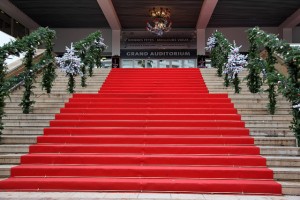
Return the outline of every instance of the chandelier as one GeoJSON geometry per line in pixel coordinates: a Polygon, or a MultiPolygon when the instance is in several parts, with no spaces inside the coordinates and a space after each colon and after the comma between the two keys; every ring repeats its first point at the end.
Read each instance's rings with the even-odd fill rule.
{"type": "Polygon", "coordinates": [[[146,29],[150,32],[155,34],[159,36],[162,36],[164,32],[169,32],[171,29],[172,21],[171,23],[170,18],[171,14],[170,9],[166,8],[153,8],[149,10],[149,14],[152,18],[152,23],[147,22],[147,24],[146,29]]]}

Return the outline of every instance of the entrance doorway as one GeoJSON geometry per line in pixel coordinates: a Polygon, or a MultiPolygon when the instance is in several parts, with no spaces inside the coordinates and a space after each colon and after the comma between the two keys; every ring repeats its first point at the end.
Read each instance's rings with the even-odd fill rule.
{"type": "Polygon", "coordinates": [[[197,63],[195,59],[176,59],[178,60],[172,59],[165,59],[161,60],[157,59],[122,59],[121,62],[121,68],[195,68],[197,67],[196,63],[197,63]]]}

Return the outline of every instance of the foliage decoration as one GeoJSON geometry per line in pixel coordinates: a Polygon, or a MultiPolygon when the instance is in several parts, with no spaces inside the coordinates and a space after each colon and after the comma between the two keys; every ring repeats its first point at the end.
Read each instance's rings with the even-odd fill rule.
{"type": "MultiPolygon", "coordinates": [[[[32,84],[34,80],[35,72],[38,70],[34,70],[35,66],[32,62],[32,57],[36,48],[47,40],[51,40],[55,34],[55,32],[47,28],[40,28],[33,32],[29,35],[15,41],[9,42],[0,47],[0,133],[3,129],[2,117],[5,113],[4,112],[5,102],[5,98],[9,95],[9,91],[12,86],[16,83],[20,81],[24,81],[25,87],[25,91],[23,95],[22,101],[20,105],[22,105],[22,109],[24,113],[28,113],[32,108],[34,102],[30,98],[33,93],[32,93],[31,89],[33,88],[32,84]],[[5,60],[11,55],[18,56],[26,51],[26,55],[24,59],[25,70],[22,74],[12,78],[8,79],[5,78],[7,69],[6,67],[5,60]]],[[[40,67],[42,63],[35,64],[40,67]]],[[[49,59],[44,62],[48,64],[49,59]]]]}
{"type": "Polygon", "coordinates": [[[88,67],[89,76],[93,76],[93,70],[94,66],[101,67],[101,56],[102,52],[108,47],[104,44],[104,40],[100,31],[95,31],[97,32],[92,33],[84,39],[76,43],[75,44],[75,50],[78,52],[76,53],[81,59],[82,63],[81,70],[83,75],[81,79],[81,86],[84,87],[86,86],[86,67],[88,67]]]}
{"type": "Polygon", "coordinates": [[[56,57],[56,60],[58,64],[62,71],[66,73],[66,77],[67,75],[69,78],[68,82],[68,86],[67,91],[70,93],[74,93],[75,83],[75,77],[78,75],[84,76],[83,75],[81,67],[81,59],[76,55],[76,51],[73,46],[73,44],[72,43],[70,48],[66,47],[66,53],[61,57],[56,57]]]}
{"type": "Polygon", "coordinates": [[[33,95],[32,89],[34,88],[33,83],[34,83],[35,75],[33,72],[32,67],[33,69],[33,62],[32,64],[34,53],[35,55],[35,50],[32,45],[31,47],[29,47],[24,58],[25,64],[24,62],[25,66],[26,70],[25,69],[24,85],[25,89],[22,100],[20,104],[20,106],[22,106],[23,113],[26,114],[30,113],[32,110],[32,105],[36,102],[30,99],[31,95],[33,95]]]}
{"type": "MultiPolygon", "coordinates": [[[[293,131],[298,141],[298,145],[300,145],[300,113],[299,109],[300,105],[300,84],[299,80],[300,74],[300,47],[292,47],[287,43],[283,41],[278,39],[276,35],[272,34],[267,34],[258,28],[256,28],[249,30],[248,33],[255,32],[255,39],[249,42],[256,44],[258,49],[264,47],[268,53],[268,56],[266,60],[266,66],[265,70],[266,78],[269,88],[267,90],[269,94],[269,102],[268,107],[271,114],[275,112],[276,100],[277,92],[281,93],[286,99],[292,103],[292,109],[293,119],[290,127],[293,131]],[[274,55],[277,54],[281,56],[288,68],[288,74],[289,74],[287,78],[277,73],[274,68],[276,61],[274,55]]],[[[257,54],[255,60],[258,57],[257,54]]]]}
{"type": "Polygon", "coordinates": [[[239,86],[240,82],[238,75],[248,63],[247,62],[246,60],[247,58],[248,57],[239,53],[239,48],[240,50],[241,46],[237,47],[234,41],[234,44],[230,46],[231,50],[228,56],[228,60],[225,66],[224,73],[226,78],[225,81],[225,85],[226,84],[230,81],[233,85],[235,89],[235,93],[240,93],[241,87],[239,86]],[[229,79],[229,81],[226,80],[227,79],[229,79]]]}
{"type": "Polygon", "coordinates": [[[261,77],[262,70],[264,69],[265,64],[264,60],[259,58],[260,57],[259,53],[259,46],[258,42],[256,42],[258,34],[261,33],[258,31],[260,31],[258,27],[254,27],[256,28],[250,29],[248,31],[248,38],[250,45],[250,47],[248,57],[248,63],[247,67],[249,72],[247,76],[246,75],[247,85],[251,93],[257,93],[260,91],[261,87],[263,84],[263,80],[261,77]]]}
{"type": "Polygon", "coordinates": [[[217,42],[218,40],[218,45],[215,46],[217,54],[215,58],[214,58],[216,61],[217,74],[220,78],[222,76],[224,68],[227,62],[229,51],[230,53],[230,48],[231,44],[229,42],[221,32],[216,31],[214,34],[214,37],[215,35],[217,42]]]}
{"type": "Polygon", "coordinates": [[[250,45],[251,49],[250,50],[251,55],[250,60],[250,67],[249,74],[246,78],[248,81],[247,85],[248,85],[250,91],[254,93],[259,91],[262,84],[262,79],[260,78],[260,74],[264,68],[265,69],[266,81],[269,88],[265,91],[269,93],[268,94],[269,102],[267,106],[268,110],[270,114],[275,114],[277,99],[276,101],[277,93],[277,73],[275,70],[276,57],[275,59],[274,54],[278,48],[279,40],[276,35],[272,34],[268,34],[261,30],[257,26],[255,28],[248,30],[248,37],[251,44],[250,45]],[[259,55],[258,50],[263,48],[267,51],[267,56],[264,62],[259,59],[259,55]]]}
{"type": "Polygon", "coordinates": [[[53,48],[54,44],[53,41],[55,37],[55,31],[51,30],[48,30],[47,35],[48,33],[48,37],[46,37],[44,42],[46,49],[46,50],[42,59],[42,61],[45,65],[43,72],[42,83],[42,89],[45,89],[48,94],[52,92],[51,91],[53,84],[54,81],[57,76],[55,71],[56,65],[55,66],[55,61],[52,51],[53,53],[53,48]]]}
{"type": "Polygon", "coordinates": [[[288,101],[292,103],[292,110],[293,120],[292,120],[290,128],[294,133],[298,141],[298,147],[300,144],[300,112],[299,108],[300,102],[300,84],[299,80],[300,72],[300,48],[298,47],[291,47],[287,44],[282,43],[279,45],[278,52],[282,55],[283,55],[286,65],[287,63],[288,68],[289,76],[288,78],[282,77],[281,78],[279,86],[279,91],[288,101]]]}

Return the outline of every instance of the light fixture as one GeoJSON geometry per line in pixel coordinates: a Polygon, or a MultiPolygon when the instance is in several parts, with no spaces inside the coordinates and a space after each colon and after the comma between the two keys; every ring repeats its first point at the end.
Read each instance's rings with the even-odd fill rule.
{"type": "Polygon", "coordinates": [[[163,32],[169,32],[171,29],[172,21],[171,23],[170,18],[171,14],[170,9],[166,8],[153,8],[149,10],[149,15],[150,15],[152,19],[152,23],[151,25],[148,21],[147,24],[146,29],[150,32],[155,34],[159,36],[161,36],[165,33],[163,32]]]}

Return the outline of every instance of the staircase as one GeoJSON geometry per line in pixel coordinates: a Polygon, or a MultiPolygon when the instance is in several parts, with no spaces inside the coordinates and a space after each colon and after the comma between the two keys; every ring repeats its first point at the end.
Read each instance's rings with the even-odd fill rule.
{"type": "MultiPolygon", "coordinates": [[[[56,79],[51,94],[49,95],[44,91],[41,90],[41,76],[38,76],[35,85],[33,101],[34,99],[36,101],[32,114],[22,114],[22,109],[18,106],[21,101],[24,89],[25,88],[20,88],[14,91],[6,101],[6,107],[5,109],[6,115],[3,120],[5,128],[1,136],[0,155],[0,178],[5,178],[10,176],[10,168],[16,165],[20,164],[20,156],[29,153],[29,144],[34,144],[37,140],[37,136],[43,135],[43,129],[49,126],[49,121],[54,119],[56,113],[59,113],[60,110],[72,95],[67,93],[66,88],[68,81],[63,72],[57,70],[58,77],[56,79]]],[[[80,77],[76,77],[76,87],[75,89],[77,93],[87,92],[90,93],[97,93],[100,87],[111,69],[94,69],[95,75],[87,78],[88,86],[83,89],[80,85],[80,77]]]]}
{"type": "MultiPolygon", "coordinates": [[[[266,106],[268,102],[267,95],[266,93],[252,94],[248,91],[245,81],[241,82],[241,88],[242,86],[241,94],[234,94],[234,88],[227,88],[223,86],[223,79],[216,76],[216,69],[210,68],[206,69],[201,69],[202,74],[210,93],[217,93],[224,92],[228,93],[231,99],[238,111],[238,113],[242,115],[242,119],[245,123],[246,127],[250,129],[250,135],[254,137],[255,144],[259,146],[261,150],[261,154],[267,159],[267,166],[271,168],[274,172],[274,178],[283,186],[283,194],[290,195],[300,195],[300,150],[296,144],[296,140],[292,132],[289,128],[292,119],[291,110],[291,105],[279,94],[278,99],[277,110],[275,115],[269,115],[266,106]]],[[[248,73],[244,71],[239,76],[242,81],[248,73]]]]}
{"type": "MultiPolygon", "coordinates": [[[[6,190],[72,191],[76,190],[91,191],[144,191],[213,193],[258,194],[281,194],[281,186],[273,180],[273,172],[266,167],[266,159],[259,155],[283,155],[289,151],[298,152],[297,148],[293,147],[295,140],[284,131],[285,141],[281,141],[268,137],[266,140],[265,135],[277,129],[260,132],[265,127],[255,126],[254,132],[251,128],[265,113],[259,106],[253,110],[247,108],[247,104],[242,105],[240,100],[235,109],[227,94],[209,94],[202,77],[197,69],[113,69],[103,86],[98,94],[75,94],[65,105],[50,123],[50,127],[44,129],[44,135],[37,138],[37,144],[30,146],[28,154],[22,157],[21,164],[11,169],[11,178],[0,182],[0,188],[6,190]],[[246,125],[255,138],[250,137],[249,132],[236,109],[246,118],[246,125]],[[273,145],[258,148],[253,143],[260,145],[273,145]],[[283,147],[273,146],[284,144],[290,147],[283,147]]],[[[213,71],[202,71],[211,91],[214,86],[216,78],[212,78],[213,71]]],[[[293,193],[296,183],[290,188],[283,184],[285,193],[293,193]]],[[[286,127],[278,123],[281,128],[275,133],[282,134],[286,127]]],[[[281,160],[274,156],[267,161],[275,163],[281,160]]],[[[280,181],[281,170],[277,175],[275,170],[274,177],[280,181]]],[[[247,96],[243,96],[246,102],[252,100],[247,96]]],[[[279,114],[286,115],[286,107],[279,114]]],[[[294,172],[292,178],[297,179],[294,172]]],[[[217,92],[221,87],[215,87],[217,92]]]]}
{"type": "MultiPolygon", "coordinates": [[[[76,114],[76,109],[84,107],[87,103],[75,102],[85,96],[76,95],[68,102],[68,98],[72,96],[66,93],[66,79],[61,73],[55,84],[53,92],[50,96],[47,95],[37,87],[35,93],[36,94],[35,101],[37,101],[33,114],[25,115],[21,113],[21,108],[17,107],[21,99],[22,90],[15,91],[11,97],[11,102],[8,100],[6,111],[8,114],[4,121],[6,128],[1,138],[0,153],[0,174],[2,178],[10,176],[10,167],[20,163],[20,156],[29,152],[28,145],[37,142],[36,137],[42,135],[44,127],[48,127],[51,120],[51,128],[46,128],[44,137],[39,137],[39,143],[60,143],[63,135],[54,135],[50,132],[59,127],[67,125],[60,122],[61,119],[76,120],[87,119],[90,127],[97,126],[91,122],[95,119],[100,120],[107,120],[109,116],[111,120],[123,120],[125,117],[131,121],[142,120],[149,120],[149,126],[163,126],[159,121],[169,120],[170,115],[152,114],[152,118],[141,118],[141,113],[139,113],[141,102],[135,102],[134,109],[130,106],[124,109],[136,110],[134,114],[126,115],[114,115],[106,113],[105,115],[98,115],[94,113],[90,113],[84,118],[76,114]],[[55,116],[65,105],[61,114],[55,116]],[[151,125],[150,120],[159,120],[151,125]],[[73,109],[75,113],[68,112],[73,109]]],[[[222,93],[227,92],[239,114],[241,114],[246,127],[250,129],[250,135],[254,137],[254,143],[260,147],[260,152],[266,159],[267,166],[274,171],[274,178],[282,184],[282,190],[283,194],[295,195],[300,195],[300,190],[299,177],[300,167],[299,148],[296,147],[296,141],[291,132],[288,128],[291,118],[289,111],[290,106],[283,98],[279,98],[279,108],[277,114],[272,116],[267,114],[266,108],[267,98],[265,94],[250,94],[247,90],[244,83],[242,93],[240,94],[233,94],[233,90],[224,88],[222,79],[215,76],[215,69],[201,69],[205,81],[210,93],[222,93]]],[[[131,133],[137,133],[132,136],[127,135],[117,139],[125,144],[143,144],[148,142],[158,145],[173,143],[186,143],[191,142],[198,145],[199,140],[182,138],[182,132],[172,130],[177,136],[173,138],[155,135],[151,138],[137,137],[138,133],[137,129],[131,128],[134,126],[144,126],[139,122],[126,123],[121,126],[128,126],[126,130],[122,129],[122,134],[131,133]]],[[[160,162],[165,159],[166,155],[160,154],[156,156],[150,156],[146,159],[149,163],[145,163],[145,155],[139,157],[127,155],[125,160],[124,155],[104,155],[96,157],[92,156],[81,156],[87,162],[101,162],[109,159],[110,166],[117,162],[141,162],[148,164],[160,162]]],[[[105,69],[97,69],[96,76],[88,79],[89,86],[83,89],[79,86],[75,89],[78,93],[82,92],[87,93],[97,93],[109,70],[105,69]]],[[[68,163],[75,159],[71,156],[62,156],[58,159],[47,157],[46,159],[41,156],[31,154],[34,156],[25,157],[29,163],[39,157],[42,162],[54,162],[68,163]]],[[[78,137],[71,138],[66,137],[62,140],[67,143],[76,144],[83,141],[79,133],[78,137]]],[[[102,137],[101,140],[109,144],[116,144],[116,138],[114,134],[112,137],[102,137]]],[[[180,155],[175,158],[167,157],[168,159],[165,164],[172,162],[177,165],[182,158],[180,155]]],[[[96,143],[100,140],[97,135],[98,141],[93,135],[85,139],[86,143],[96,143]]],[[[102,170],[120,171],[127,174],[124,169],[111,166],[102,170]]],[[[168,101],[160,105],[166,107],[171,107],[174,98],[169,98],[168,101]]],[[[120,105],[123,98],[111,98],[114,100],[120,101],[113,105],[120,105]]],[[[154,171],[152,175],[157,175],[154,169],[145,168],[143,170],[154,171]]],[[[188,127],[194,127],[200,124],[188,123],[188,127]]],[[[186,116],[182,115],[176,120],[185,120],[186,116]]],[[[236,115],[230,120],[238,120],[240,115],[236,115]]],[[[78,126],[77,121],[66,126],[78,126]]],[[[191,155],[189,162],[194,164],[195,160],[191,155]]],[[[162,128],[161,133],[171,134],[162,128]]],[[[133,148],[124,148],[125,151],[133,151],[133,148]]],[[[96,109],[103,109],[99,102],[96,109]]],[[[109,110],[121,110],[115,106],[109,110]]],[[[168,173],[167,166],[162,173],[168,173]]],[[[205,142],[211,142],[211,139],[206,138],[205,142]]],[[[210,162],[202,158],[203,163],[210,162]]],[[[245,159],[246,166],[248,164],[249,159],[245,159]]],[[[176,129],[182,126],[179,122],[176,129]]],[[[93,98],[87,102],[95,102],[93,98]]],[[[260,165],[263,165],[263,160],[260,160],[260,165]]],[[[115,93],[121,92],[115,89],[115,93]]],[[[131,168],[131,172],[137,170],[131,168]]],[[[85,111],[90,110],[85,107],[85,111]]],[[[53,174],[56,169],[52,169],[53,174]]],[[[115,125],[111,122],[110,126],[115,125]]],[[[23,170],[27,171],[26,166],[23,170]]],[[[111,88],[105,92],[111,91],[111,88]]],[[[135,92],[141,92],[136,89],[135,92]]],[[[215,103],[220,102],[217,99],[215,103]]],[[[196,118],[192,120],[200,120],[196,118]]],[[[155,147],[151,150],[155,151],[155,147]]],[[[79,169],[83,171],[86,169],[79,169]]],[[[43,170],[43,168],[37,168],[43,170]]]]}

